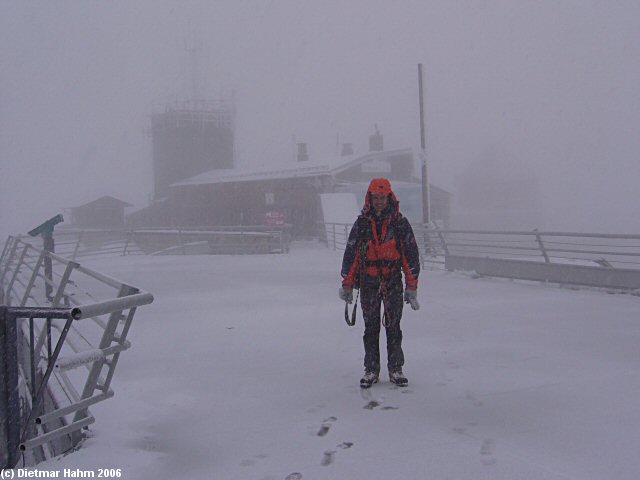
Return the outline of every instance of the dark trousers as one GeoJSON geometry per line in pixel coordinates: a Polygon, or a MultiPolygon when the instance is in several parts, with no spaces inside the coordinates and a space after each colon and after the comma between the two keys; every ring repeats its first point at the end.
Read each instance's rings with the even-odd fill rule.
{"type": "Polygon", "coordinates": [[[379,281],[371,282],[365,282],[360,292],[365,328],[363,339],[365,351],[364,366],[366,371],[380,372],[380,360],[379,339],[381,327],[381,306],[383,306],[387,316],[386,320],[387,358],[387,366],[390,371],[401,369],[404,364],[404,355],[402,349],[402,332],[400,326],[403,307],[403,289],[401,279],[391,279],[386,282],[386,296],[380,286],[379,281]]]}

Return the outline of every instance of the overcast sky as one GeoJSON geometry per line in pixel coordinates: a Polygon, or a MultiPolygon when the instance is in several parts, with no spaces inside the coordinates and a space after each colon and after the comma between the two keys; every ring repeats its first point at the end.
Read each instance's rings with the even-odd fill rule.
{"type": "Polygon", "coordinates": [[[419,146],[417,63],[425,68],[428,155],[431,181],[454,192],[455,178],[488,150],[507,151],[516,163],[527,164],[538,177],[543,198],[545,228],[558,230],[640,232],[640,1],[559,0],[395,1],[354,0],[190,1],[133,0],[104,2],[0,0],[0,222],[3,231],[23,231],[65,209],[108,193],[140,207],[146,204],[152,188],[150,114],[167,102],[191,96],[190,56],[184,45],[202,45],[200,79],[207,97],[234,92],[237,104],[237,161],[239,165],[291,161],[292,139],[308,142],[312,159],[335,154],[337,134],[364,153],[368,136],[378,124],[388,148],[419,146]]]}

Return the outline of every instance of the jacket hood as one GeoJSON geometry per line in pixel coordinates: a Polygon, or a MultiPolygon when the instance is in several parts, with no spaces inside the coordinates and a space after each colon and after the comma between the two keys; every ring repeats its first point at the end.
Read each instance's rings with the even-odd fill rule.
{"type": "Polygon", "coordinates": [[[383,213],[388,212],[389,216],[396,216],[399,212],[399,202],[391,188],[391,185],[388,179],[384,178],[378,178],[371,181],[365,196],[365,202],[361,213],[365,216],[375,213],[371,201],[372,194],[387,194],[390,203],[383,213]]]}

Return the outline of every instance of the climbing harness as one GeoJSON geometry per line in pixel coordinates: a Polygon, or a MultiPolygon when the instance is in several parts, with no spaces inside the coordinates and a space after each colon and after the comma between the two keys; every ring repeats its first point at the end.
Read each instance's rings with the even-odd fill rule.
{"type": "Polygon", "coordinates": [[[345,302],[345,320],[348,326],[354,326],[356,322],[357,306],[358,299],[359,295],[359,289],[354,303],[353,312],[352,310],[351,320],[349,317],[348,307],[349,303],[345,302]]]}
{"type": "Polygon", "coordinates": [[[360,281],[358,287],[358,292],[355,299],[354,306],[352,311],[351,318],[349,318],[348,305],[345,301],[345,320],[348,326],[354,326],[356,322],[357,312],[357,306],[360,290],[362,287],[364,279],[364,275],[365,259],[367,248],[367,244],[364,242],[362,242],[360,248],[360,254],[361,264],[359,268],[360,272],[360,281]]]}
{"type": "MultiPolygon", "coordinates": [[[[387,305],[388,301],[387,288],[384,272],[385,265],[387,265],[389,269],[388,274],[389,278],[393,274],[393,270],[397,262],[384,261],[379,259],[371,263],[374,263],[377,270],[377,276],[380,281],[378,292],[382,299],[382,303],[384,311],[381,317],[381,325],[386,328],[390,326],[392,320],[387,305]]],[[[388,223],[386,221],[382,223],[382,230],[379,238],[376,223],[372,224],[372,230],[374,239],[376,246],[380,246],[380,238],[383,240],[386,238],[388,223]]]]}
{"type": "Polygon", "coordinates": [[[390,326],[391,322],[390,315],[388,315],[387,300],[387,292],[386,283],[381,275],[380,280],[379,294],[381,294],[384,311],[383,315],[381,317],[381,325],[386,328],[390,326]]]}

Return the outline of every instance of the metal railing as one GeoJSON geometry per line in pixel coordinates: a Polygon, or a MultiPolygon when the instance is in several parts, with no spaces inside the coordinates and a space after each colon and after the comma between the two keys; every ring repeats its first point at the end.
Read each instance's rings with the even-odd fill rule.
{"type": "Polygon", "coordinates": [[[482,257],[492,257],[540,261],[547,263],[579,263],[614,268],[640,268],[640,235],[619,234],[581,233],[528,231],[493,231],[425,229],[433,252],[442,255],[460,255],[482,257]]]}
{"type": "MultiPolygon", "coordinates": [[[[219,227],[154,228],[118,230],[94,229],[57,229],[53,235],[57,253],[74,260],[84,258],[120,255],[138,255],[145,254],[154,255],[223,254],[285,253],[289,251],[291,239],[289,224],[282,226],[241,226],[219,227]]],[[[33,243],[39,241],[24,237],[24,240],[33,243]]]]}
{"type": "MultiPolygon", "coordinates": [[[[413,228],[419,247],[423,266],[460,270],[475,271],[481,275],[495,276],[624,289],[640,289],[640,235],[562,232],[457,230],[433,228],[425,228],[420,224],[413,228]]],[[[344,250],[352,224],[327,223],[321,225],[320,236],[333,250],[344,250]]]]}
{"type": "Polygon", "coordinates": [[[144,253],[156,255],[179,254],[252,254],[285,253],[289,251],[291,239],[290,230],[290,224],[278,227],[266,226],[245,226],[195,227],[172,229],[144,229],[131,231],[130,238],[144,253]]]}
{"type": "Polygon", "coordinates": [[[328,246],[334,250],[345,250],[349,234],[353,224],[335,223],[321,223],[319,226],[319,236],[328,246]]]}
{"type": "Polygon", "coordinates": [[[137,307],[152,303],[152,295],[59,255],[42,250],[18,237],[9,237],[0,256],[0,341],[4,353],[0,367],[0,447],[0,468],[14,467],[21,455],[25,464],[34,464],[75,447],[83,438],[81,431],[95,421],[87,407],[113,396],[111,384],[120,353],[130,347],[127,337],[137,307]],[[50,261],[51,269],[45,269],[44,264],[50,261]]]}
{"type": "Polygon", "coordinates": [[[425,232],[433,256],[444,255],[446,270],[474,271],[480,275],[493,276],[626,290],[640,290],[640,235],[561,232],[484,231],[466,230],[442,230],[432,229],[425,232]]]}

